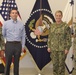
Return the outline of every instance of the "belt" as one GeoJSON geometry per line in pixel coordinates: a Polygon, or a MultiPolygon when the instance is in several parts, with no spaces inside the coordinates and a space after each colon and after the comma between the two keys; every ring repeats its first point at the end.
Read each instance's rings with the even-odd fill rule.
{"type": "Polygon", "coordinates": [[[22,43],[19,41],[7,41],[7,43],[15,43],[13,44],[22,43]]]}

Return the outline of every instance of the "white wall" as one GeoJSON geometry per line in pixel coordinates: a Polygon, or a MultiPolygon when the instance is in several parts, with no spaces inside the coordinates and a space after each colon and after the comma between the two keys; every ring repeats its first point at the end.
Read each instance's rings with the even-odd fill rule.
{"type": "MultiPolygon", "coordinates": [[[[25,23],[28,18],[33,7],[36,0],[16,0],[16,1],[20,14],[22,18],[23,23],[25,24],[25,23]]],[[[60,9],[61,10],[63,11],[65,8],[66,4],[68,0],[48,0],[48,1],[53,13],[55,13],[55,11],[60,9]]],[[[27,52],[25,56],[20,62],[20,68],[29,68],[36,67],[35,62],[34,64],[31,57],[27,52]]],[[[1,6],[1,2],[4,0],[0,0],[0,4],[1,6]]],[[[46,0],[44,0],[44,1],[45,1],[46,0]]]]}

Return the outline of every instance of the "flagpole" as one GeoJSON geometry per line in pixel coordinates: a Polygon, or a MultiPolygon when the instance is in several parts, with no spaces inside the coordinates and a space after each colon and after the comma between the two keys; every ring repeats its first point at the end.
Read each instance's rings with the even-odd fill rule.
{"type": "MultiPolygon", "coordinates": [[[[40,9],[42,9],[42,0],[40,0],[40,9]]],[[[42,13],[41,12],[40,10],[40,17],[42,13]]]]}
{"type": "MultiPolygon", "coordinates": [[[[74,17],[74,0],[70,0],[72,1],[70,2],[72,6],[72,24],[71,28],[72,40],[72,51],[73,49],[73,44],[74,38],[73,37],[75,33],[74,32],[74,25],[73,21],[74,17]]],[[[74,56],[73,54],[71,58],[75,57],[74,56]]],[[[71,74],[73,73],[69,74],[69,75],[73,75],[71,74]]]]}
{"type": "MultiPolygon", "coordinates": [[[[40,0],[40,11],[42,8],[42,0],[40,0]]],[[[41,75],[41,69],[38,74],[36,75],[41,75]]],[[[40,13],[40,17],[42,13],[42,12],[41,10],[40,13]]]]}
{"type": "Polygon", "coordinates": [[[74,16],[73,18],[74,14],[74,0],[70,0],[72,1],[70,2],[72,6],[72,23],[71,30],[71,34],[74,35],[74,31],[73,24],[73,20],[74,16]]]}

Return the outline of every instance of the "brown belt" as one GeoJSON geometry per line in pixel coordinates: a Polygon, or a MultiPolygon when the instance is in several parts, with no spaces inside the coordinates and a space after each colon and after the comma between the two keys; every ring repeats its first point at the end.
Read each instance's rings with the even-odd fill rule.
{"type": "Polygon", "coordinates": [[[19,41],[7,41],[7,43],[15,43],[13,44],[22,43],[19,41]]]}

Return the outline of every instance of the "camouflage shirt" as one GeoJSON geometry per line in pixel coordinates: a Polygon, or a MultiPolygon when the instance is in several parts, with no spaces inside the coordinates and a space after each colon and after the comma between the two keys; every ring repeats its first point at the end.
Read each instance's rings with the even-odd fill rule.
{"type": "Polygon", "coordinates": [[[5,46],[4,40],[2,34],[2,27],[0,25],[0,50],[4,50],[4,46],[5,46]]]}
{"type": "Polygon", "coordinates": [[[69,49],[71,45],[71,32],[70,28],[66,23],[62,22],[62,23],[58,25],[55,23],[54,23],[50,26],[48,40],[48,48],[50,48],[52,50],[58,51],[62,51],[66,49],[69,50],[69,49]]]}
{"type": "Polygon", "coordinates": [[[75,59],[76,57],[76,24],[75,22],[74,29],[74,38],[73,42],[74,54],[75,59]]]}

